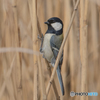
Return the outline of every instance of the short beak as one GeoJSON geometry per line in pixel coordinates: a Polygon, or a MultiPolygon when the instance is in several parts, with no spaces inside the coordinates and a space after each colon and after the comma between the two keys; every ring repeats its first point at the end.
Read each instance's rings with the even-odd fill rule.
{"type": "Polygon", "coordinates": [[[48,20],[47,22],[43,22],[48,25],[49,24],[48,20]]]}

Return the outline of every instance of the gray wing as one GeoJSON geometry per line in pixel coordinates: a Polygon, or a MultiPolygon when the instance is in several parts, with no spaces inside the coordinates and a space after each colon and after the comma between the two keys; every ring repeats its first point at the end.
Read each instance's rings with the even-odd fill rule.
{"type": "MultiPolygon", "coordinates": [[[[58,36],[54,35],[51,37],[50,43],[52,51],[53,51],[54,57],[56,59],[59,52],[60,47],[63,39],[63,36],[62,35],[58,36]]],[[[59,65],[61,65],[63,60],[63,52],[62,55],[60,59],[59,65]]]]}

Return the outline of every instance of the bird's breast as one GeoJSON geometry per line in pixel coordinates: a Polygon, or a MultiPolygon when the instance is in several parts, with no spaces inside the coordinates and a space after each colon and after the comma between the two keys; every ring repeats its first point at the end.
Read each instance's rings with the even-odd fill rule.
{"type": "Polygon", "coordinates": [[[51,49],[50,42],[50,40],[53,35],[54,34],[45,34],[43,43],[42,52],[43,50],[43,55],[50,63],[53,57],[53,53],[51,49]]]}

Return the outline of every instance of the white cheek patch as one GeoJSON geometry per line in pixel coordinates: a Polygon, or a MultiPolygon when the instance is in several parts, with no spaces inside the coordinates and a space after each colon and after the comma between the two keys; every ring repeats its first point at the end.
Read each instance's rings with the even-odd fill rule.
{"type": "Polygon", "coordinates": [[[62,29],[62,24],[58,22],[54,22],[56,23],[52,23],[51,26],[57,31],[62,29]]]}

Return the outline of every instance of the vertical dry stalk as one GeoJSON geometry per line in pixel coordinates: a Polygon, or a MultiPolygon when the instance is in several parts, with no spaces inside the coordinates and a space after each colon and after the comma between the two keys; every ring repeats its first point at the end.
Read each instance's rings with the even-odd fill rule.
{"type": "Polygon", "coordinates": [[[64,46],[69,33],[73,20],[75,16],[78,5],[80,0],[77,0],[77,3],[76,3],[74,12],[73,12],[71,20],[69,24],[68,29],[65,36],[60,49],[59,52],[58,56],[57,57],[57,58],[53,71],[49,82],[46,90],[46,94],[48,95],[50,88],[52,82],[57,68],[60,58],[61,57],[64,46]]]}
{"type": "Polygon", "coordinates": [[[52,5],[53,0],[46,0],[46,10],[47,8],[46,13],[47,19],[50,19],[48,18],[53,17],[53,3],[52,5]]]}
{"type": "MultiPolygon", "coordinates": [[[[70,67],[71,81],[71,90],[74,91],[75,91],[75,82],[74,78],[75,66],[75,58],[74,60],[75,56],[75,53],[74,53],[76,45],[75,44],[75,34],[73,28],[73,24],[70,31],[70,67]]],[[[71,17],[71,7],[69,2],[69,12],[68,16],[69,14],[69,20],[71,17]]]]}
{"type": "MultiPolygon", "coordinates": [[[[99,28],[100,26],[100,5],[99,7],[99,28]]],[[[99,51],[99,61],[100,61],[100,50],[99,51]]],[[[99,46],[100,44],[100,39],[99,40],[99,46]]],[[[99,34],[100,32],[100,27],[99,29],[99,34]]],[[[99,66],[100,66],[100,62],[99,62],[99,66]]],[[[99,75],[100,77],[100,72],[99,75]]],[[[99,36],[100,37],[100,33],[99,36]]],[[[98,47],[100,48],[100,46],[98,47]]]]}
{"type": "Polygon", "coordinates": [[[98,75],[97,74],[99,63],[99,53],[98,49],[99,51],[98,47],[99,43],[98,32],[99,34],[98,27],[98,23],[99,25],[97,18],[98,18],[97,5],[95,3],[91,2],[91,27],[92,39],[93,47],[92,45],[93,51],[95,51],[93,55],[93,59],[91,60],[93,60],[93,64],[95,68],[94,69],[94,77],[98,79],[97,77],[98,75]]]}
{"type": "MultiPolygon", "coordinates": [[[[0,47],[1,49],[1,45],[2,41],[1,43],[2,35],[2,23],[3,17],[2,4],[2,0],[0,0],[0,16],[1,14],[0,19],[0,47]]],[[[2,61],[2,54],[0,54],[0,90],[2,86],[1,87],[2,81],[3,70],[2,61]]],[[[0,93],[0,95],[1,95],[1,94],[0,93]]]]}
{"type": "MultiPolygon", "coordinates": [[[[80,39],[81,40],[82,40],[81,37],[82,39],[83,29],[83,25],[84,13],[84,0],[80,0],[80,39]]],[[[82,43],[80,40],[80,53],[81,58],[82,60],[82,43]]]]}
{"type": "Polygon", "coordinates": [[[40,25],[42,30],[41,30],[44,35],[45,31],[45,24],[44,26],[45,18],[45,14],[44,7],[45,7],[44,3],[45,1],[38,0],[40,1],[38,1],[39,5],[39,6],[37,10],[37,16],[41,16],[42,17],[38,17],[38,21],[41,23],[39,23],[40,25]],[[40,10],[41,10],[41,11],[40,12],[40,10]]]}
{"type": "MultiPolygon", "coordinates": [[[[6,75],[3,76],[6,77],[6,78],[3,84],[3,85],[0,92],[0,100],[1,98],[5,89],[6,86],[7,90],[9,94],[9,96],[11,99],[15,100],[15,98],[14,98],[14,90],[12,85],[12,80],[11,80],[11,77],[9,77],[9,79],[6,77],[6,75]]],[[[4,62],[7,63],[7,64],[5,64],[5,66],[3,66],[3,71],[5,70],[7,72],[7,68],[9,68],[9,67],[11,68],[11,66],[9,66],[10,60],[11,60],[11,56],[9,56],[9,60],[7,62],[6,61],[4,61],[5,59],[3,59],[3,55],[2,58],[3,60],[2,61],[3,64],[4,62]],[[7,64],[8,64],[8,65],[7,64]]],[[[3,18],[3,26],[6,20],[7,21],[9,18],[7,19],[6,13],[8,12],[4,10],[3,12],[3,16],[4,18],[3,18]],[[5,14],[5,17],[4,14],[5,14]]],[[[6,29],[7,29],[6,34],[8,33],[9,34],[9,26],[5,25],[6,29]]],[[[10,36],[8,36],[8,43],[6,43],[6,45],[9,45],[9,43],[11,39],[10,36]]],[[[7,1],[3,1],[2,3],[3,3],[3,10],[5,6],[4,3],[7,3],[7,1]]],[[[4,27],[2,27],[2,32],[4,32],[4,27]]],[[[5,56],[8,57],[8,55],[5,56]]],[[[2,35],[4,34],[4,33],[2,35]]],[[[11,14],[11,13],[10,13],[11,14]]],[[[8,21],[9,22],[9,21],[8,21]]]]}
{"type": "MultiPolygon", "coordinates": [[[[97,88],[98,94],[99,94],[100,94],[100,72],[99,73],[100,69],[100,39],[98,38],[99,39],[97,44],[99,49],[98,50],[97,52],[99,53],[97,59],[98,57],[98,65],[97,70],[99,70],[95,73],[98,73],[95,75],[99,76],[98,78],[97,76],[97,81],[98,79],[97,84],[97,86],[98,90],[97,88]]],[[[100,37],[100,5],[98,6],[99,12],[99,32],[97,33],[99,33],[98,37],[100,37]]],[[[100,98],[100,95],[97,96],[99,97],[97,98],[100,98]]],[[[95,20],[96,20],[96,19],[95,18],[95,20]]],[[[96,26],[95,25],[95,27],[96,27],[96,26]]],[[[96,40],[96,42],[97,42],[97,41],[96,40]]]]}
{"type": "Polygon", "coordinates": [[[41,66],[41,56],[39,56],[38,59],[39,70],[39,74],[41,86],[41,88],[42,100],[47,100],[46,97],[45,85],[44,81],[43,72],[43,68],[42,67],[44,66],[41,66]]]}
{"type": "MultiPolygon", "coordinates": [[[[74,52],[75,60],[74,58],[75,63],[74,67],[75,65],[75,69],[74,72],[75,70],[74,75],[76,77],[74,81],[76,82],[73,82],[77,84],[74,84],[76,87],[76,90],[74,91],[81,91],[79,86],[80,84],[80,78],[81,80],[80,74],[81,74],[80,70],[81,66],[80,54],[79,50],[80,52],[80,50],[79,46],[80,48],[79,44],[80,46],[79,41],[79,33],[80,35],[79,30],[79,23],[80,25],[79,16],[79,8],[76,13],[75,19],[74,22],[74,40],[75,38],[74,45],[74,52]],[[76,70],[77,69],[79,70],[76,70]],[[78,86],[76,86],[76,85],[77,85],[78,86]]],[[[79,96],[76,96],[75,100],[76,98],[76,100],[80,98],[79,96]]],[[[73,0],[73,4],[74,6],[76,2],[74,1],[76,0],[73,0]]]]}
{"type": "MultiPolygon", "coordinates": [[[[67,88],[65,90],[64,100],[67,99],[69,94],[68,93],[70,92],[68,91],[68,85],[67,85],[67,82],[68,82],[68,77],[67,76],[68,75],[68,66],[67,65],[68,65],[68,57],[69,55],[68,54],[70,54],[68,53],[68,43],[70,42],[67,40],[64,47],[64,56],[63,56],[63,64],[62,64],[62,67],[61,70],[62,70],[62,77],[63,77],[64,88],[67,88]],[[66,77],[67,77],[67,78],[66,77]]],[[[68,24],[69,24],[68,13],[69,11],[68,10],[70,10],[68,9],[68,2],[69,2],[69,0],[64,0],[64,21],[65,23],[64,23],[64,32],[63,32],[65,37],[66,29],[68,27],[68,24]],[[68,11],[68,12],[67,11],[68,11]]]]}
{"type": "MultiPolygon", "coordinates": [[[[41,59],[40,55],[39,57],[34,56],[33,60],[34,58],[34,64],[37,63],[38,63],[38,66],[35,65],[34,68],[34,79],[35,77],[34,82],[34,100],[37,100],[38,99],[37,95],[39,95],[35,93],[38,92],[37,87],[37,81],[36,83],[37,79],[37,75],[36,74],[38,73],[36,73],[38,69],[36,67],[40,66],[39,67],[39,75],[41,84],[41,88],[42,100],[46,100],[46,95],[45,86],[44,82],[43,71],[41,67],[42,67],[41,65],[41,61],[40,57],[41,59]]],[[[42,37],[41,30],[38,19],[37,14],[37,10],[36,5],[37,3],[36,2],[38,1],[34,0],[32,2],[33,5],[31,6],[36,6],[32,9],[30,9],[30,11],[35,10],[33,13],[34,14],[34,17],[32,17],[33,15],[31,17],[31,19],[33,19],[35,20],[32,20],[33,32],[33,40],[35,44],[34,43],[33,49],[37,51],[39,50],[38,46],[39,47],[38,43],[39,45],[39,41],[37,39],[37,34],[39,30],[39,34],[41,38],[41,35],[42,37]],[[37,28],[38,26],[38,30],[37,32],[37,28]]]]}
{"type": "MultiPolygon", "coordinates": [[[[74,54],[76,46],[75,43],[75,34],[73,30],[73,24],[70,31],[69,39],[70,49],[69,53],[70,52],[69,56],[70,54],[70,77],[71,75],[70,79],[71,77],[70,81],[71,80],[70,84],[71,88],[71,91],[75,91],[75,77],[74,79],[75,74],[74,76],[75,70],[75,66],[76,68],[75,63],[76,63],[75,60],[75,52],[74,54]]],[[[71,7],[72,9],[70,2],[70,0],[66,0],[68,1],[64,0],[67,2],[65,2],[66,4],[66,10],[65,10],[67,14],[66,16],[67,24],[69,23],[71,16],[71,9],[72,11],[71,7]]],[[[66,50],[64,54],[66,57],[66,50]]],[[[72,98],[73,99],[76,97],[72,98]]],[[[76,16],[75,15],[75,17],[76,17],[76,16]]],[[[68,41],[67,40],[67,42],[68,42],[68,41]]],[[[67,55],[68,55],[68,54],[67,53],[67,55]]]]}
{"type": "MultiPolygon", "coordinates": [[[[88,65],[87,61],[88,63],[87,49],[87,27],[88,29],[87,23],[87,19],[88,5],[88,0],[85,0],[85,2],[84,4],[84,0],[81,0],[80,3],[81,10],[80,13],[81,14],[80,23],[81,27],[80,28],[80,47],[81,61],[82,66],[81,75],[81,92],[86,92],[87,90],[87,70],[88,65]]],[[[86,96],[82,96],[81,99],[82,100],[86,100],[86,96]]]]}
{"type": "Polygon", "coordinates": [[[56,4],[54,14],[56,17],[59,17],[60,15],[61,6],[60,5],[61,1],[59,0],[55,0],[55,6],[56,4]]]}
{"type": "MultiPolygon", "coordinates": [[[[41,88],[42,100],[46,100],[47,99],[46,95],[46,91],[45,86],[43,74],[43,68],[41,67],[44,67],[40,65],[42,65],[41,60],[41,56],[38,56],[38,59],[39,71],[40,76],[41,88]]],[[[42,37],[42,33],[39,21],[38,16],[37,18],[37,22],[38,32],[40,36],[41,37],[42,37]]],[[[38,47],[39,47],[39,46],[38,45],[38,47]]],[[[39,48],[38,49],[39,51],[39,48]]]]}
{"type": "MultiPolygon", "coordinates": [[[[75,28],[76,31],[75,31],[78,39],[76,40],[79,40],[79,23],[80,25],[79,20],[79,11],[78,9],[75,17],[75,26],[76,30],[75,28]]],[[[75,7],[75,2],[76,4],[75,0],[73,0],[73,4],[75,7]]]]}
{"type": "MultiPolygon", "coordinates": [[[[38,47],[37,34],[37,18],[36,14],[37,16],[36,11],[36,4],[37,0],[32,0],[32,9],[31,7],[32,14],[31,18],[32,22],[32,26],[33,34],[32,32],[33,44],[33,51],[38,51],[38,47]]],[[[38,57],[35,55],[33,55],[33,59],[34,67],[33,71],[34,73],[33,72],[34,82],[34,89],[33,100],[38,100],[38,84],[37,86],[38,82],[38,57]]]]}
{"type": "MultiPolygon", "coordinates": [[[[20,59],[21,54],[17,52],[17,56],[16,57],[17,61],[17,65],[15,69],[16,71],[15,70],[16,73],[16,77],[15,75],[16,79],[17,91],[17,98],[18,100],[22,100],[22,70],[21,61],[21,57],[20,59]]],[[[14,24],[15,30],[14,29],[15,35],[15,44],[18,48],[20,46],[19,43],[19,39],[18,28],[17,15],[17,10],[16,6],[17,4],[16,0],[12,0],[12,4],[14,16],[14,22],[15,26],[14,24]]]]}
{"type": "MultiPolygon", "coordinates": [[[[38,99],[37,95],[38,97],[37,83],[38,85],[37,80],[37,73],[38,69],[36,67],[40,66],[39,67],[39,71],[41,83],[41,89],[42,93],[41,91],[42,95],[42,100],[46,100],[46,96],[45,87],[43,74],[42,70],[41,66],[42,68],[41,64],[41,60],[40,57],[41,59],[40,55],[39,57],[34,56],[33,60],[34,58],[34,65],[35,63],[34,70],[34,100],[37,100],[38,99]]],[[[39,47],[38,45],[39,43],[37,39],[37,34],[38,32],[39,30],[40,37],[41,35],[41,31],[38,20],[37,15],[37,7],[36,9],[37,3],[36,2],[38,1],[34,0],[32,2],[33,5],[31,5],[35,7],[32,9],[33,11],[34,16],[31,18],[33,18],[32,22],[33,30],[33,42],[34,40],[33,44],[34,42],[33,50],[38,51],[39,50],[38,46],[39,47]],[[37,31],[37,25],[38,27],[38,31],[37,31]]]]}

